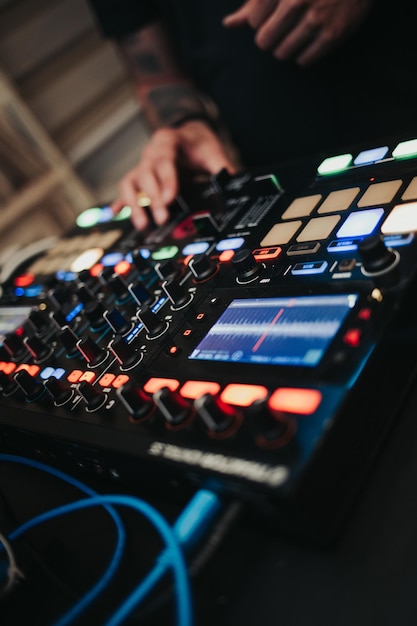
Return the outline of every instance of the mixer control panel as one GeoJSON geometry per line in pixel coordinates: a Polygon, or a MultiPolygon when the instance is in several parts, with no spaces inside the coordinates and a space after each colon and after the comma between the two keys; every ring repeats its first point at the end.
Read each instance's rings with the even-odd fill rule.
{"type": "Polygon", "coordinates": [[[407,139],[374,147],[365,146],[336,156],[231,176],[225,172],[184,192],[173,205],[170,223],[138,233],[131,226],[128,207],[115,217],[107,206],[82,211],[73,230],[45,251],[16,266],[3,283],[0,304],[0,446],[5,449],[96,472],[113,479],[144,479],[168,489],[176,480],[192,486],[208,480],[217,489],[243,498],[268,511],[294,506],[301,519],[313,511],[321,494],[331,494],[336,517],[352,496],[362,474],[374,456],[414,378],[417,335],[415,304],[417,261],[417,140],[407,139]]]}

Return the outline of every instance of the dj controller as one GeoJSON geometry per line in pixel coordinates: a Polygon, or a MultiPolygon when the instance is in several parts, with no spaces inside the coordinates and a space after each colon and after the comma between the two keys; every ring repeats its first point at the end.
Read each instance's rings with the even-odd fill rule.
{"type": "MultiPolygon", "coordinates": [[[[231,175],[223,171],[213,178],[190,186],[173,203],[170,222],[139,233],[132,228],[128,206],[116,217],[106,205],[82,211],[71,231],[48,246],[21,250],[3,278],[0,303],[0,450],[30,456],[74,471],[91,472],[117,484],[127,481],[171,493],[206,484],[227,496],[236,497],[298,533],[325,534],[342,519],[406,399],[416,374],[417,355],[417,139],[404,138],[329,156],[231,175]]],[[[141,193],[137,199],[146,207],[147,198],[141,193]]]]}

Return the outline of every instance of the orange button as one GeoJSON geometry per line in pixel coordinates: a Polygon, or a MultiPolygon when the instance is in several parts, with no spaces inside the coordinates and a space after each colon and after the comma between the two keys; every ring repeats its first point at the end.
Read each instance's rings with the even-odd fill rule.
{"type": "Polygon", "coordinates": [[[183,397],[191,399],[196,399],[207,393],[214,395],[216,395],[220,389],[220,385],[218,383],[209,381],[197,381],[189,380],[181,387],[180,392],[183,397]]]}
{"type": "Polygon", "coordinates": [[[14,283],[16,287],[26,287],[32,284],[35,279],[35,278],[34,274],[30,273],[25,273],[27,274],[22,274],[18,276],[14,279],[14,283]]]}
{"type": "Polygon", "coordinates": [[[112,387],[116,389],[120,388],[121,387],[126,384],[129,380],[129,375],[119,374],[112,383],[112,387]]]}
{"type": "Polygon", "coordinates": [[[131,267],[130,263],[126,260],[122,260],[114,266],[114,272],[120,275],[123,275],[128,273],[131,267]]]}
{"type": "Polygon", "coordinates": [[[26,370],[31,376],[35,376],[39,373],[40,369],[40,367],[36,365],[26,364],[21,364],[17,366],[16,371],[17,372],[21,370],[26,370]]]}
{"type": "Polygon", "coordinates": [[[235,253],[234,250],[224,250],[219,256],[219,261],[224,263],[227,262],[231,261],[235,253]]]}
{"type": "Polygon", "coordinates": [[[228,384],[221,394],[221,400],[229,404],[232,404],[238,406],[247,407],[257,400],[261,400],[265,398],[268,392],[268,391],[265,387],[258,385],[228,384]]]}
{"type": "Polygon", "coordinates": [[[311,414],[316,411],[320,404],[322,399],[322,395],[320,391],[314,389],[294,388],[278,388],[272,395],[269,400],[268,403],[269,408],[274,411],[281,411],[306,415],[311,414]]]}
{"type": "Polygon", "coordinates": [[[274,259],[278,257],[282,250],[282,247],[271,247],[269,248],[262,248],[253,250],[252,254],[257,261],[261,261],[266,259],[271,260],[269,259],[274,259]]]}
{"type": "Polygon", "coordinates": [[[151,394],[156,392],[164,387],[168,387],[171,391],[175,391],[179,387],[180,383],[177,379],[163,378],[159,378],[155,377],[149,379],[144,386],[145,391],[151,394]]]}
{"type": "Polygon", "coordinates": [[[16,365],[14,363],[10,362],[0,361],[0,371],[4,372],[6,374],[10,374],[16,369],[16,365]]]}
{"type": "Polygon", "coordinates": [[[114,381],[115,377],[115,375],[107,372],[107,373],[104,374],[99,381],[99,385],[103,387],[110,387],[111,383],[114,381]]]}

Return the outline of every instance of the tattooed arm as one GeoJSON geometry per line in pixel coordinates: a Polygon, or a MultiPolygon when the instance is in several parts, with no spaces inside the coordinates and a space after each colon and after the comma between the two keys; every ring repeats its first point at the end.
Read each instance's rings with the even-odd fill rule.
{"type": "Polygon", "coordinates": [[[210,123],[210,117],[200,93],[181,69],[167,31],[162,23],[154,22],[134,34],[119,41],[120,50],[132,77],[134,89],[152,133],[150,140],[143,151],[138,165],[125,175],[119,185],[119,196],[111,206],[116,213],[126,204],[132,207],[132,222],[138,231],[147,225],[147,213],[136,203],[139,190],[145,192],[151,200],[151,210],[156,224],[163,224],[169,217],[169,206],[179,191],[178,170],[182,168],[192,172],[205,172],[212,175],[225,167],[232,172],[235,168],[230,159],[226,148],[210,123]]]}

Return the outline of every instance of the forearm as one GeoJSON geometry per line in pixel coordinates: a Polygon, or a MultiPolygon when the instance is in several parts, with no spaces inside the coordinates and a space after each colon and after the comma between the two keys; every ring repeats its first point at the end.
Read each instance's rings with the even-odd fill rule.
{"type": "Polygon", "coordinates": [[[175,126],[178,121],[189,116],[208,116],[207,108],[201,94],[181,68],[174,45],[171,41],[168,33],[161,22],[155,22],[134,34],[119,40],[119,46],[132,80],[135,93],[141,104],[146,120],[152,130],[163,127],[175,126]]]}

